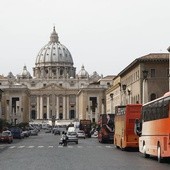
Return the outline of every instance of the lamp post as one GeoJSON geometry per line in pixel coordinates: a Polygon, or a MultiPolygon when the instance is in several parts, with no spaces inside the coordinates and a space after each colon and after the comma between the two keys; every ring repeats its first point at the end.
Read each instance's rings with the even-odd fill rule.
{"type": "Polygon", "coordinates": [[[122,85],[123,93],[124,97],[123,102],[124,106],[126,103],[126,89],[127,85],[125,84],[122,85]]]}
{"type": "Polygon", "coordinates": [[[104,106],[105,104],[105,99],[103,97],[102,102],[102,114],[104,114],[105,110],[104,106]]]}
{"type": "Polygon", "coordinates": [[[110,93],[110,100],[111,98],[110,103],[111,108],[110,111],[111,109],[111,114],[113,114],[113,93],[110,93]]]}
{"type": "Polygon", "coordinates": [[[0,88],[0,118],[2,118],[2,104],[1,106],[2,93],[3,92],[0,88]]]}
{"type": "Polygon", "coordinates": [[[148,90],[148,87],[147,87],[147,77],[148,77],[148,71],[147,70],[144,70],[142,71],[143,72],[143,93],[142,93],[143,94],[143,97],[142,97],[142,104],[144,104],[145,102],[147,102],[148,99],[147,98],[149,97],[146,96],[148,95],[147,89],[148,90]],[[146,94],[147,94],[147,95],[146,94]],[[147,100],[146,99],[147,99],[147,100]]]}
{"type": "Polygon", "coordinates": [[[169,76],[168,74],[169,78],[169,92],[170,90],[170,45],[167,49],[167,50],[169,53],[169,76]]]}

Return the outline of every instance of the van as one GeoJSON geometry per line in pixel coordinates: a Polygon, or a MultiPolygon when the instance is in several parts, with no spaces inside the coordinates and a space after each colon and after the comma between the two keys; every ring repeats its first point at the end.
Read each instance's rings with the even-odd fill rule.
{"type": "Polygon", "coordinates": [[[69,127],[67,131],[68,132],[76,132],[76,128],[74,127],[69,127]]]}

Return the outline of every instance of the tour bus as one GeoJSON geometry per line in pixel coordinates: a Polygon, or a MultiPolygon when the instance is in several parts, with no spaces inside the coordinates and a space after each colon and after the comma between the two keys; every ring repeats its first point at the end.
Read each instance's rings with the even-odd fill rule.
{"type": "Polygon", "coordinates": [[[121,149],[122,150],[124,150],[128,148],[138,148],[138,139],[139,139],[138,135],[136,135],[134,131],[135,121],[138,118],[140,118],[140,114],[142,105],[140,104],[129,104],[125,106],[116,106],[115,109],[115,125],[114,142],[115,146],[121,149]]]}
{"type": "Polygon", "coordinates": [[[164,95],[164,96],[147,103],[142,106],[142,111],[141,118],[136,120],[135,127],[136,134],[140,135],[139,136],[139,151],[143,154],[145,158],[149,157],[150,155],[155,156],[158,158],[158,162],[162,162],[163,158],[170,157],[170,92],[169,92],[164,95]]]}

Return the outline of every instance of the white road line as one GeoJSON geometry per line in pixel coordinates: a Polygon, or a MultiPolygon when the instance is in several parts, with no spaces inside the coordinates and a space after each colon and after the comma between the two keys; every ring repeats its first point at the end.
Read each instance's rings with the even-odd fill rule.
{"type": "Polygon", "coordinates": [[[48,148],[53,148],[53,146],[48,146],[48,148]]]}
{"type": "Polygon", "coordinates": [[[38,146],[38,148],[43,148],[45,146],[38,146]]]}
{"type": "Polygon", "coordinates": [[[68,146],[68,148],[73,148],[73,146],[68,146]]]}
{"type": "Polygon", "coordinates": [[[20,146],[17,148],[24,148],[26,146],[20,146]]]}
{"type": "Polygon", "coordinates": [[[102,148],[102,146],[95,146],[98,148],[102,148]]]}
{"type": "Polygon", "coordinates": [[[58,148],[63,148],[63,146],[61,145],[59,145],[58,148]]]}
{"type": "Polygon", "coordinates": [[[79,148],[83,148],[83,146],[76,146],[79,148]]]}
{"type": "Polygon", "coordinates": [[[34,146],[28,146],[28,148],[34,148],[34,146]]]}
{"type": "Polygon", "coordinates": [[[17,146],[11,146],[8,148],[12,149],[16,147],[17,146]]]}

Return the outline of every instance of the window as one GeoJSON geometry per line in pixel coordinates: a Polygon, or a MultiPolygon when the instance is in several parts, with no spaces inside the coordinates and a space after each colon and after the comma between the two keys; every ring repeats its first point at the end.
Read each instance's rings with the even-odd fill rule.
{"type": "Polygon", "coordinates": [[[155,77],[155,73],[156,75],[155,71],[156,73],[155,69],[151,69],[151,77],[155,77]]]}
{"type": "Polygon", "coordinates": [[[157,99],[156,98],[156,94],[154,93],[152,93],[150,97],[150,101],[157,99]]]}

